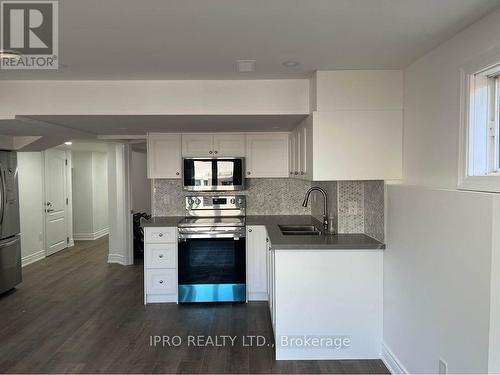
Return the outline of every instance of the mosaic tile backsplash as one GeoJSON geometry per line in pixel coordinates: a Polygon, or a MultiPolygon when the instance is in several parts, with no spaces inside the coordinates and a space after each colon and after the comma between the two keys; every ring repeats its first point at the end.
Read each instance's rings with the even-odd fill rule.
{"type": "MultiPolygon", "coordinates": [[[[380,241],[384,242],[384,230],[385,226],[384,217],[384,181],[330,181],[326,182],[314,182],[315,185],[321,187],[328,193],[329,200],[329,212],[337,212],[337,227],[336,229],[338,233],[364,233],[380,241]]],[[[321,220],[323,208],[321,199],[317,199],[312,208],[312,215],[321,220]]]]}
{"type": "MultiPolygon", "coordinates": [[[[284,178],[270,178],[268,179],[246,179],[247,189],[240,192],[227,192],[227,195],[242,194],[247,196],[247,215],[312,215],[321,220],[323,209],[323,202],[321,196],[317,192],[312,193],[310,203],[307,208],[302,207],[302,202],[306,192],[312,185],[322,187],[328,193],[328,212],[336,215],[336,232],[341,233],[364,233],[379,240],[384,242],[384,181],[341,181],[313,182],[284,178]]],[[[157,216],[184,216],[185,195],[209,195],[214,193],[194,193],[182,191],[182,181],[177,179],[159,179],[154,181],[154,190],[152,204],[152,215],[157,216]]]]}
{"type": "MultiPolygon", "coordinates": [[[[311,207],[306,208],[302,207],[302,201],[306,191],[310,188],[311,183],[307,181],[283,178],[269,179],[246,179],[246,190],[239,192],[222,192],[227,195],[240,194],[247,196],[247,215],[311,215],[311,207]]],[[[186,192],[182,190],[182,181],[174,179],[159,179],[154,181],[153,210],[153,216],[184,216],[185,198],[186,195],[210,195],[215,193],[198,193],[186,192]]]]}

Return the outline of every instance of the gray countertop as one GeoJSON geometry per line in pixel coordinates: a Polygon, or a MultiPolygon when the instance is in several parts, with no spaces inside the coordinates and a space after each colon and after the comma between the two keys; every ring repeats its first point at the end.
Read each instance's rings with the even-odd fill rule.
{"type": "MultiPolygon", "coordinates": [[[[284,236],[277,225],[314,225],[321,229],[322,223],[310,215],[252,215],[246,217],[246,225],[265,225],[273,248],[277,250],[283,249],[284,250],[307,250],[322,249],[326,250],[371,249],[386,249],[384,244],[364,234],[311,235],[289,236],[284,236]]],[[[141,224],[145,227],[176,226],[185,217],[179,216],[168,216],[166,217],[154,217],[149,220],[143,220],[141,224]]]]}
{"type": "Polygon", "coordinates": [[[173,227],[171,226],[177,227],[178,223],[185,218],[182,216],[158,216],[156,217],[151,217],[151,219],[147,220],[141,220],[141,226],[145,228],[146,227],[173,227]]]}
{"type": "Polygon", "coordinates": [[[256,216],[246,216],[246,225],[265,225],[267,230],[270,241],[274,249],[323,249],[327,250],[358,249],[386,249],[384,244],[364,234],[311,235],[287,236],[283,235],[278,225],[314,225],[321,229],[323,224],[312,216],[298,215],[260,215],[256,216]]]}

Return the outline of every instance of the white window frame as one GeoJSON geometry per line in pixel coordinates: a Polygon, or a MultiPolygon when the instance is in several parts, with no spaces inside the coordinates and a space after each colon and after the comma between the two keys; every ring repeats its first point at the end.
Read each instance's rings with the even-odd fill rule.
{"type": "Polygon", "coordinates": [[[500,84],[498,79],[485,78],[500,72],[500,46],[464,65],[460,70],[461,92],[459,156],[458,189],[491,192],[500,192],[500,170],[498,150],[499,146],[499,116],[498,109],[500,84]],[[487,108],[497,108],[496,113],[488,113],[491,131],[491,137],[488,141],[487,160],[487,170],[484,175],[473,175],[472,171],[473,165],[472,141],[474,126],[474,120],[479,110],[484,111],[485,106],[484,101],[480,103],[475,103],[473,93],[477,84],[488,86],[489,93],[488,97],[490,101],[487,108]],[[483,77],[483,81],[475,79],[479,74],[483,77]],[[496,151],[495,155],[490,152],[492,145],[496,151]],[[491,107],[492,100],[496,100],[496,105],[491,107]],[[495,82],[496,86],[492,88],[492,82],[495,82]],[[490,93],[495,93],[494,98],[490,93]],[[492,142],[497,142],[494,146],[492,142]]]}

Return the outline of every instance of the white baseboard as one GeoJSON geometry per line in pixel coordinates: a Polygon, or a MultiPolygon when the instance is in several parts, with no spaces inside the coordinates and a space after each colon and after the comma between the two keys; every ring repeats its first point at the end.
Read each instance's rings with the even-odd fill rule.
{"type": "Polygon", "coordinates": [[[40,260],[46,257],[46,255],[45,250],[40,250],[30,255],[23,257],[21,260],[22,267],[24,267],[35,262],[40,260]]]}
{"type": "Polygon", "coordinates": [[[109,228],[106,228],[93,233],[74,233],[73,235],[73,239],[79,241],[91,240],[95,240],[109,234],[109,228]]]}
{"type": "Polygon", "coordinates": [[[268,299],[267,292],[249,292],[248,295],[248,301],[267,301],[268,299]]]}
{"type": "Polygon", "coordinates": [[[400,361],[389,347],[384,343],[382,345],[382,360],[388,369],[392,374],[409,374],[408,370],[405,367],[400,361]]]}
{"type": "Polygon", "coordinates": [[[108,257],[108,263],[116,263],[122,265],[127,265],[125,261],[125,257],[123,255],[119,254],[109,254],[108,257]]]}

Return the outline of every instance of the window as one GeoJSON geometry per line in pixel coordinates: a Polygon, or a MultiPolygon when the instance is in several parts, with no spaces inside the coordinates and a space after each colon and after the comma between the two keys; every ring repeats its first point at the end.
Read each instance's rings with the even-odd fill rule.
{"type": "Polygon", "coordinates": [[[500,192],[500,63],[500,52],[496,52],[462,69],[462,126],[460,152],[459,189],[483,191],[500,192]]]}

